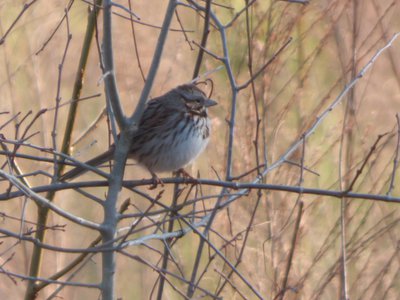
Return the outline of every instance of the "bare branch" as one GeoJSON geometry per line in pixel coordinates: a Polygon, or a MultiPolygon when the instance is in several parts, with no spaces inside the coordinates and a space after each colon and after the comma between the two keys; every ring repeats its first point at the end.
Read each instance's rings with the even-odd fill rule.
{"type": "Polygon", "coordinates": [[[391,195],[392,191],[394,188],[394,184],[397,170],[399,158],[400,146],[400,117],[398,113],[396,114],[397,128],[397,141],[395,155],[393,161],[393,168],[390,182],[388,190],[386,194],[387,195],[391,195]]]}
{"type": "MultiPolygon", "coordinates": [[[[393,42],[399,37],[400,33],[396,33],[388,43],[383,47],[378,50],[375,54],[360,71],[355,78],[354,78],[348,83],[337,97],[329,106],[325,111],[316,118],[316,120],[304,134],[304,137],[307,138],[313,134],[314,132],[322,122],[338,104],[342,101],[344,97],[355,85],[365,74],[374,63],[382,54],[385,50],[392,46],[393,42]]],[[[275,162],[264,172],[265,174],[271,171],[279,166],[284,161],[301,145],[302,141],[301,139],[296,142],[275,162]]]]}
{"type": "Polygon", "coordinates": [[[39,205],[46,208],[51,210],[61,216],[75,223],[91,229],[99,230],[100,226],[97,224],[87,220],[75,216],[61,209],[47,199],[32,190],[19,181],[16,177],[7,173],[0,169],[0,176],[6,179],[13,185],[21,191],[24,195],[33,200],[39,205]]]}
{"type": "Polygon", "coordinates": [[[3,36],[3,37],[0,38],[0,45],[2,45],[5,41],[6,38],[11,31],[20,19],[24,14],[37,0],[32,0],[31,2],[25,3],[22,9],[16,18],[12,23],[3,36]]]}

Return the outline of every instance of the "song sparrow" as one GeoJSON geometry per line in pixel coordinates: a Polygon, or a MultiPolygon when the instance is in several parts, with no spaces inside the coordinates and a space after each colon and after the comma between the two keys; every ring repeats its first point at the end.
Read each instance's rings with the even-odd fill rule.
{"type": "MultiPolygon", "coordinates": [[[[158,179],[154,172],[177,171],[194,160],[205,148],[209,141],[210,127],[210,121],[207,114],[207,108],[217,104],[217,102],[208,98],[203,91],[193,84],[185,84],[175,88],[163,95],[147,102],[145,110],[133,139],[130,152],[128,157],[134,159],[140,164],[146,167],[151,173],[154,179],[158,179]]],[[[86,164],[93,166],[98,166],[113,159],[114,145],[112,145],[109,150],[86,162],[86,164]]],[[[87,170],[81,167],[77,167],[61,176],[60,180],[66,180],[74,178],[87,170]]]]}

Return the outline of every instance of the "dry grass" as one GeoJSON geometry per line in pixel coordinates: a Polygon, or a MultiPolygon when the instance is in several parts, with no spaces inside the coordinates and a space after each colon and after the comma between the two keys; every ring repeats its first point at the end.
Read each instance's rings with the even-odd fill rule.
{"type": "MultiPolygon", "coordinates": [[[[399,204],[360,199],[342,199],[325,196],[253,189],[218,212],[208,238],[265,299],[280,299],[290,252],[294,249],[284,299],[338,299],[343,291],[342,240],[344,235],[346,247],[346,287],[350,299],[398,299],[400,292],[400,258],[398,249],[400,212],[399,204]],[[295,227],[300,202],[304,203],[299,228],[295,227]]],[[[400,5],[393,0],[335,1],[313,1],[307,6],[280,1],[258,1],[249,10],[253,74],[291,37],[293,41],[253,83],[238,93],[232,168],[233,177],[264,163],[271,165],[302,135],[376,52],[400,29],[400,5]],[[257,131],[256,107],[261,125],[257,131]]],[[[386,195],[393,173],[393,160],[399,148],[396,114],[400,109],[400,42],[399,38],[377,61],[340,104],[329,115],[301,147],[290,156],[290,161],[267,173],[262,183],[344,191],[357,175],[353,192],[386,195]],[[356,174],[370,152],[370,157],[361,175],[356,174]],[[371,148],[379,136],[387,132],[375,149],[371,148]]],[[[34,116],[41,108],[54,108],[57,86],[58,67],[66,44],[66,29],[64,23],[40,55],[35,54],[63,16],[67,1],[38,1],[23,16],[0,47],[0,114],[0,126],[20,111],[20,116],[0,131],[7,139],[14,139],[17,131],[15,125],[31,109],[34,116]]],[[[124,250],[135,258],[118,254],[116,296],[125,299],[156,299],[159,273],[148,265],[160,267],[164,243],[154,239],[145,245],[130,247],[124,250]]],[[[214,82],[214,96],[220,105],[212,112],[213,123],[212,140],[206,152],[188,169],[192,175],[200,172],[202,178],[224,179],[227,165],[228,129],[232,96],[226,74],[223,70],[209,75],[214,82]]],[[[143,86],[134,51],[130,21],[114,16],[114,45],[118,85],[127,115],[132,113],[143,86]]],[[[198,51],[190,49],[182,32],[170,32],[162,61],[151,95],[156,96],[191,78],[198,51]]],[[[230,275],[231,269],[207,244],[204,249],[197,278],[204,272],[199,283],[201,288],[226,299],[257,299],[255,295],[237,275],[230,275]],[[219,291],[227,275],[230,281],[219,291]]],[[[99,97],[80,103],[73,137],[78,137],[100,113],[105,103],[97,50],[93,43],[82,92],[82,97],[102,93],[99,97]]],[[[87,20],[87,4],[76,0],[69,14],[72,38],[63,68],[61,83],[62,102],[69,101],[87,20]]],[[[246,16],[244,12],[227,31],[232,70],[239,85],[249,80],[246,16]]],[[[65,225],[62,230],[49,230],[45,243],[65,248],[85,248],[98,234],[94,231],[86,229],[51,213],[47,226],[65,225]]],[[[17,233],[35,230],[36,204],[22,197],[2,202],[0,211],[5,214],[0,227],[17,233]]],[[[195,233],[189,233],[173,242],[168,271],[190,280],[200,237],[195,233]]],[[[6,271],[28,275],[32,244],[3,236],[0,242],[0,264],[6,271]]],[[[102,222],[102,207],[71,190],[58,193],[54,202],[66,211],[96,222],[102,222]]],[[[106,119],[102,119],[96,129],[74,147],[73,155],[85,161],[108,146],[106,119]]],[[[147,75],[159,30],[136,23],[135,30],[142,67],[147,75]]],[[[51,133],[55,110],[50,110],[37,119],[29,133],[40,132],[26,142],[43,147],[52,147],[51,133]]],[[[166,2],[151,0],[131,4],[143,22],[161,25],[166,2]]],[[[69,263],[77,255],[45,250],[40,277],[48,277],[69,263]]],[[[96,283],[101,281],[101,255],[97,254],[77,271],[73,282],[96,283]]],[[[179,6],[178,13],[190,39],[200,42],[203,19],[187,8],[179,6]]],[[[16,17],[25,1],[7,1],[0,2],[0,37],[16,17]]],[[[3,273],[0,285],[0,298],[23,299],[26,284],[17,279],[15,283],[3,273]]],[[[180,185],[184,190],[178,202],[221,193],[221,187],[180,185]]],[[[157,231],[154,225],[168,217],[162,213],[140,220],[138,233],[129,238],[139,238],[168,227],[163,223],[157,231]]],[[[66,286],[59,295],[66,299],[98,299],[99,290],[66,286]]],[[[186,293],[187,284],[168,274],[163,299],[181,299],[177,290],[186,293]]],[[[129,190],[123,190],[119,199],[131,198],[131,205],[126,213],[145,211],[152,203],[129,190]]],[[[212,6],[217,16],[227,23],[243,6],[244,1],[220,1],[234,9],[212,6]]],[[[214,207],[217,197],[212,197],[178,212],[201,216],[214,207]]],[[[51,164],[17,159],[24,173],[40,170],[52,173],[51,164]]],[[[207,49],[222,56],[219,32],[212,27],[207,49]]],[[[58,147],[62,141],[68,106],[59,110],[57,133],[58,147]]],[[[125,179],[149,178],[147,172],[136,166],[128,166],[125,179]]],[[[206,54],[201,71],[208,71],[222,64],[206,54]]],[[[168,184],[159,202],[170,206],[174,187],[168,184]]],[[[49,178],[39,175],[28,178],[33,187],[49,184],[49,178]]],[[[38,299],[46,299],[58,286],[50,285],[39,292],[38,299]]],[[[87,189],[100,198],[104,198],[105,187],[87,189]]],[[[37,150],[22,148],[17,152],[44,156],[37,150]]],[[[258,175],[254,172],[242,178],[239,182],[251,182],[258,175]]],[[[398,173],[391,196],[399,196],[398,173]]],[[[9,183],[2,181],[0,193],[6,193],[9,183]]],[[[187,226],[181,221],[174,224],[175,231],[187,226]]],[[[154,198],[161,191],[148,192],[145,187],[139,187],[154,198]]],[[[132,225],[130,219],[121,222],[121,228],[132,225]]],[[[19,130],[23,130],[32,119],[30,115],[19,130]]],[[[181,28],[175,18],[171,28],[181,28]]],[[[150,211],[161,210],[160,205],[154,205],[150,211]]],[[[85,180],[94,179],[93,175],[85,175],[85,180]]],[[[195,296],[204,295],[199,289],[195,296]]],[[[9,172],[7,164],[3,170],[9,172]]]]}

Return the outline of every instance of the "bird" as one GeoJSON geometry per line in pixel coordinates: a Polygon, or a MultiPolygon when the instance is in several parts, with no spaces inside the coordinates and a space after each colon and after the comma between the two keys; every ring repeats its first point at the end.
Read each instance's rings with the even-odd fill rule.
{"type": "MultiPolygon", "coordinates": [[[[156,173],[180,171],[186,176],[192,177],[182,169],[194,160],[205,150],[210,138],[211,122],[208,115],[208,108],[218,104],[215,100],[209,98],[195,83],[181,85],[158,97],[152,99],[147,102],[137,129],[133,136],[128,158],[133,159],[141,165],[148,169],[156,183],[161,183],[156,173]]],[[[115,146],[113,143],[108,150],[84,163],[96,167],[101,165],[113,159],[115,146]]],[[[80,165],[60,176],[60,181],[72,180],[88,170],[80,165]]]]}

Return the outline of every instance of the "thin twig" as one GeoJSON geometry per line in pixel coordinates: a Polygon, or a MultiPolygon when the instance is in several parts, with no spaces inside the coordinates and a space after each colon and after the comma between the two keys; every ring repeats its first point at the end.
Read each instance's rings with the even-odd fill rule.
{"type": "Polygon", "coordinates": [[[289,277],[289,273],[291,269],[294,253],[298,238],[300,230],[300,224],[303,212],[303,208],[304,204],[303,201],[300,201],[298,207],[298,212],[292,237],[290,250],[289,253],[286,266],[285,271],[283,282],[281,288],[281,292],[278,294],[280,295],[278,299],[284,299],[284,296],[287,289],[287,285],[289,277]]]}
{"type": "MultiPolygon", "coordinates": [[[[352,79],[344,88],[332,103],[328,107],[328,108],[321,113],[316,119],[316,121],[311,125],[309,129],[305,131],[304,136],[306,139],[313,134],[322,122],[338,104],[342,101],[344,97],[355,85],[365,74],[369,69],[382,54],[385,50],[392,46],[395,40],[400,36],[400,32],[393,35],[389,42],[383,47],[378,50],[367,63],[360,71],[355,78],[352,79]]],[[[301,144],[303,140],[299,139],[276,161],[270,165],[264,174],[268,173],[282,164],[286,159],[292,155],[301,144]]]]}
{"type": "Polygon", "coordinates": [[[4,274],[20,279],[35,282],[45,282],[51,284],[60,284],[70,286],[78,287],[93,288],[100,289],[100,286],[97,284],[92,284],[76,282],[64,281],[52,280],[40,277],[37,277],[27,276],[0,269],[0,274],[4,274]]]}
{"type": "Polygon", "coordinates": [[[98,230],[101,227],[95,223],[76,216],[72,214],[65,211],[54,204],[47,199],[35,192],[33,190],[22,183],[14,176],[9,174],[2,170],[0,170],[0,176],[6,179],[11,183],[26,196],[35,201],[39,205],[44,208],[49,209],[53,211],[57,214],[73,222],[89,228],[98,230]]]}
{"type": "MultiPolygon", "coordinates": [[[[141,62],[139,53],[138,44],[136,38],[134,21],[132,15],[130,15],[131,26],[132,38],[135,52],[135,56],[138,66],[141,76],[144,83],[146,80],[146,79],[141,62]]],[[[133,9],[132,8],[131,2],[132,1],[128,0],[129,10],[133,9]]]]}
{"type": "Polygon", "coordinates": [[[149,97],[152,86],[161,61],[161,57],[167,37],[167,36],[174,12],[177,4],[175,0],[169,0],[166,14],[158,40],[152,62],[150,67],[149,72],[135,111],[129,119],[129,123],[136,123],[133,125],[137,125],[143,113],[145,108],[145,104],[149,97]]]}
{"type": "Polygon", "coordinates": [[[194,50],[190,41],[188,37],[187,33],[184,29],[184,27],[181,20],[177,9],[175,11],[175,15],[179,25],[181,29],[184,36],[185,40],[189,46],[190,50],[194,50]]]}
{"type": "MultiPolygon", "coordinates": [[[[81,252],[80,254],[71,261],[68,262],[68,264],[49,277],[48,279],[52,280],[56,280],[67,274],[70,271],[83,262],[88,256],[92,252],[81,252]]],[[[95,246],[101,242],[101,235],[100,235],[92,241],[88,246],[87,249],[94,248],[95,248],[95,246]]],[[[123,202],[120,207],[119,212],[121,214],[125,212],[128,208],[130,202],[128,201],[123,202]]],[[[37,283],[37,289],[40,290],[50,284],[50,282],[40,282],[42,283],[37,283]]],[[[98,251],[94,252],[92,253],[98,253],[98,251]]]]}
{"type": "Polygon", "coordinates": [[[400,117],[398,113],[396,114],[397,128],[397,142],[396,147],[395,156],[393,160],[393,168],[390,182],[388,190],[386,194],[386,195],[390,196],[395,186],[394,185],[397,169],[399,160],[400,144],[400,117]]]}
{"type": "MultiPolygon", "coordinates": [[[[205,236],[195,227],[184,219],[181,220],[186,223],[203,241],[209,245],[212,249],[229,267],[242,281],[254,294],[259,299],[263,300],[263,298],[259,292],[256,289],[235,267],[223,254],[222,252],[215,247],[213,243],[210,242],[206,236],[205,236]]],[[[197,285],[194,287],[189,287],[189,291],[192,290],[194,291],[196,289],[197,285]]],[[[209,215],[205,217],[202,219],[208,218],[213,215],[209,215]]],[[[209,220],[208,219],[208,223],[207,226],[209,224],[209,220]]],[[[187,296],[191,297],[190,295],[187,296]]]]}
{"type": "Polygon", "coordinates": [[[81,133],[71,144],[72,148],[73,147],[86,137],[87,135],[97,128],[98,123],[106,116],[106,107],[103,107],[102,111],[98,114],[98,115],[91,123],[86,130],[81,133]]]}
{"type": "Polygon", "coordinates": [[[370,149],[360,168],[357,170],[356,174],[346,190],[347,192],[352,191],[353,188],[355,183],[360,175],[361,175],[364,168],[372,155],[376,149],[377,146],[380,140],[384,137],[390,133],[386,133],[384,134],[378,135],[378,137],[375,142],[370,149]]]}
{"type": "Polygon", "coordinates": [[[8,28],[3,36],[3,37],[0,38],[0,45],[2,45],[5,41],[6,38],[11,31],[17,23],[19,20],[23,15],[29,8],[29,7],[33,5],[37,0],[32,0],[31,2],[27,3],[25,3],[22,9],[16,18],[12,23],[9,28],[8,28]]]}
{"type": "Polygon", "coordinates": [[[309,0],[280,0],[278,1],[293,3],[297,4],[301,4],[305,5],[309,4],[309,0]]]}
{"type": "Polygon", "coordinates": [[[291,36],[274,54],[255,74],[246,82],[243,84],[238,86],[237,89],[239,91],[242,89],[244,89],[251,83],[261,74],[262,74],[267,67],[276,59],[285,48],[289,45],[292,40],[291,36]]]}
{"type": "Polygon", "coordinates": [[[238,288],[225,274],[217,269],[214,269],[214,271],[220,275],[233,289],[236,292],[244,299],[246,300],[248,299],[238,288]]]}
{"type": "Polygon", "coordinates": [[[133,12],[129,7],[129,9],[122,5],[113,1],[111,1],[111,5],[119,8],[123,10],[129,14],[129,15],[134,17],[139,20],[140,20],[140,17],[133,12]]]}
{"type": "Polygon", "coordinates": [[[206,46],[210,29],[209,30],[210,22],[210,18],[211,0],[206,0],[205,15],[204,22],[203,33],[201,41],[200,48],[195,65],[195,66],[192,78],[196,78],[198,76],[202,62],[204,53],[204,50],[203,50],[206,46]]]}
{"type": "Polygon", "coordinates": [[[242,13],[248,10],[248,8],[254,4],[257,0],[253,0],[246,3],[245,7],[244,7],[237,13],[235,15],[230,22],[228,22],[225,26],[225,28],[227,28],[231,27],[236,20],[240,17],[242,13]]]}
{"type": "MultiPolygon", "coordinates": [[[[169,233],[173,232],[174,224],[175,224],[174,219],[177,213],[176,210],[176,205],[177,207],[178,200],[180,193],[179,185],[177,182],[174,186],[174,191],[172,199],[172,202],[170,206],[171,210],[169,215],[170,219],[168,223],[167,233],[169,233]]],[[[165,271],[168,267],[168,263],[171,251],[170,250],[170,249],[172,245],[172,239],[170,238],[165,240],[164,241],[164,251],[162,257],[162,262],[161,269],[165,271]]],[[[157,297],[156,299],[161,300],[164,291],[165,277],[166,276],[161,276],[159,282],[158,286],[157,297]]],[[[179,177],[178,172],[175,177],[179,177]]]]}
{"type": "MultiPolygon", "coordinates": [[[[63,70],[64,65],[68,51],[70,43],[72,39],[72,35],[70,32],[69,20],[68,15],[68,11],[69,10],[65,9],[65,14],[67,34],[67,39],[63,55],[60,63],[58,66],[58,73],[57,86],[55,102],[56,102],[55,110],[54,114],[53,127],[51,133],[53,149],[57,149],[57,127],[59,119],[58,114],[59,116],[59,105],[61,101],[61,86],[63,70]]],[[[54,177],[56,178],[58,175],[59,166],[56,162],[58,157],[54,156],[54,165],[53,163],[54,171],[54,177]]]]}
{"type": "MultiPolygon", "coordinates": [[[[144,22],[140,20],[131,19],[131,17],[128,17],[123,15],[116,12],[112,12],[112,14],[117,16],[123,19],[148,27],[158,29],[162,29],[162,26],[155,25],[150,23],[144,22]]],[[[93,3],[89,1],[91,0],[79,0],[86,3],[93,7],[97,8],[98,10],[102,10],[104,6],[96,4],[94,6],[93,3]]],[[[169,31],[174,32],[182,32],[182,29],[173,28],[169,28],[169,31]]],[[[192,30],[184,30],[186,34],[187,33],[192,33],[196,31],[192,30]]]]}
{"type": "MultiPolygon", "coordinates": [[[[43,44],[40,49],[35,52],[35,55],[39,55],[46,47],[50,42],[57,32],[66,18],[67,15],[64,12],[63,16],[59,22],[56,27],[47,39],[43,44]]],[[[74,2],[74,0],[70,0],[68,4],[67,5],[66,9],[68,12],[71,8],[74,2]]]]}

